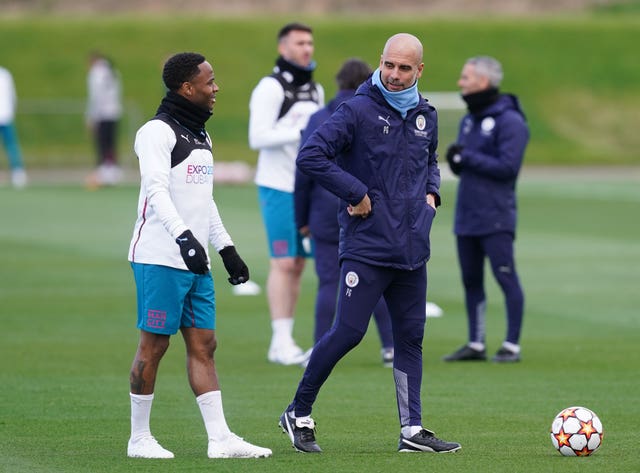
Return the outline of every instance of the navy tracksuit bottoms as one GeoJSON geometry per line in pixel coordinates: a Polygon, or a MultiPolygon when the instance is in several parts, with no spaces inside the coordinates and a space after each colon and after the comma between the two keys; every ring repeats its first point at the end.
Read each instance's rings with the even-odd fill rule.
{"type": "Polygon", "coordinates": [[[512,233],[505,232],[479,236],[457,236],[457,246],[463,284],[465,292],[465,301],[468,320],[469,342],[485,342],[485,319],[486,299],[484,283],[484,260],[488,258],[495,278],[504,293],[506,310],[507,326],[505,341],[515,344],[519,344],[524,308],[524,294],[516,270],[514,255],[514,237],[512,233]]]}
{"type": "Polygon", "coordinates": [[[311,415],[313,404],[322,386],[339,360],[361,341],[366,332],[372,312],[380,297],[384,296],[390,311],[394,345],[394,364],[393,369],[400,426],[421,425],[421,406],[420,393],[422,378],[422,345],[426,318],[424,306],[426,298],[427,274],[425,264],[414,270],[402,270],[386,267],[375,266],[352,260],[344,260],[341,265],[336,321],[330,330],[324,334],[315,346],[294,398],[287,410],[294,410],[297,417],[311,415]]]}
{"type": "MultiPolygon", "coordinates": [[[[340,279],[340,269],[338,257],[338,242],[315,239],[314,244],[315,269],[318,279],[318,289],[315,307],[315,320],[314,343],[317,343],[320,339],[333,325],[336,308],[336,304],[340,279]]],[[[381,298],[375,307],[373,313],[381,343],[382,348],[389,348],[393,346],[390,315],[384,298],[381,298]]]]}

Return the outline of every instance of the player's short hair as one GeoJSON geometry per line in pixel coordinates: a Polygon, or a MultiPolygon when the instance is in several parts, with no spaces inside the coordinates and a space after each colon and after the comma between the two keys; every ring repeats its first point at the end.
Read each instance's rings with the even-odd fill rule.
{"type": "Polygon", "coordinates": [[[488,78],[491,86],[496,88],[499,87],[503,79],[503,71],[501,63],[493,57],[487,56],[476,56],[468,59],[466,63],[475,66],[476,73],[480,75],[488,78]]]}
{"type": "Polygon", "coordinates": [[[305,24],[297,22],[293,22],[285,25],[279,30],[277,38],[279,42],[285,37],[292,31],[302,31],[310,33],[313,33],[312,28],[305,24]]]}
{"type": "Polygon", "coordinates": [[[199,65],[206,61],[205,57],[201,54],[189,52],[184,52],[173,55],[164,64],[162,77],[165,85],[169,90],[174,91],[178,90],[183,83],[192,80],[199,72],[199,65]]]}
{"type": "Polygon", "coordinates": [[[352,58],[345,61],[336,75],[336,80],[339,90],[354,90],[371,75],[372,71],[371,67],[365,62],[359,59],[352,58]]]}

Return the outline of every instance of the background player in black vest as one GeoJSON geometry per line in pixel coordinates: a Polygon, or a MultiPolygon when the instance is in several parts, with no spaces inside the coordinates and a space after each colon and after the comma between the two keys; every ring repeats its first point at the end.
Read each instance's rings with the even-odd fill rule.
{"type": "Polygon", "coordinates": [[[250,100],[249,143],[251,148],[259,151],[255,182],[258,187],[259,200],[269,245],[270,265],[266,288],[272,327],[272,337],[268,353],[268,361],[286,365],[306,363],[308,356],[293,339],[294,316],[300,289],[300,283],[306,256],[310,256],[304,248],[295,223],[293,194],[295,177],[295,163],[302,130],[306,127],[309,116],[323,106],[324,92],[321,86],[313,82],[312,75],[316,65],[313,59],[314,45],[311,27],[298,23],[289,23],[278,32],[278,57],[272,74],[262,78],[253,91],[250,100]]]}

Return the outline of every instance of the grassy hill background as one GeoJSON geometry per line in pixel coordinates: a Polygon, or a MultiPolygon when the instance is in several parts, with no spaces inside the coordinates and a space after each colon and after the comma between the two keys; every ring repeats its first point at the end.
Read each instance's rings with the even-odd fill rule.
{"type": "MultiPolygon", "coordinates": [[[[122,73],[127,114],[122,126],[120,146],[124,163],[133,163],[132,143],[135,130],[154,113],[163,92],[160,76],[162,62],[169,54],[190,49],[204,53],[213,65],[221,90],[209,128],[215,140],[218,160],[242,160],[253,164],[257,155],[247,146],[248,101],[252,89],[261,77],[269,72],[275,59],[275,33],[283,23],[294,19],[310,23],[315,31],[317,68],[316,79],[324,85],[329,99],[335,91],[334,73],[345,58],[357,56],[376,66],[384,41],[392,34],[403,30],[417,35],[425,44],[425,72],[419,86],[429,97],[429,91],[457,91],[456,83],[464,59],[477,54],[492,54],[503,62],[505,73],[503,90],[519,94],[531,127],[532,139],[526,159],[528,164],[639,164],[640,135],[636,131],[640,126],[640,67],[635,46],[640,42],[640,15],[627,11],[557,17],[464,19],[331,16],[236,17],[232,18],[128,15],[99,17],[28,16],[0,20],[0,64],[12,70],[19,94],[18,128],[28,167],[85,166],[93,162],[93,153],[82,113],[84,107],[87,52],[97,48],[111,56],[122,73]]],[[[444,148],[451,138],[445,133],[440,142],[444,148]]]]}

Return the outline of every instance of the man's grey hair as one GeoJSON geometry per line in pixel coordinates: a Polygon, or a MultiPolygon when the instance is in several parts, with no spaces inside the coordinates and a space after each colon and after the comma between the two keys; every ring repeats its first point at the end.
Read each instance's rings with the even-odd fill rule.
{"type": "Polygon", "coordinates": [[[497,88],[499,87],[503,78],[503,71],[501,63],[493,57],[487,56],[476,56],[468,59],[466,63],[469,64],[474,65],[477,74],[488,78],[491,86],[497,88]]]}

